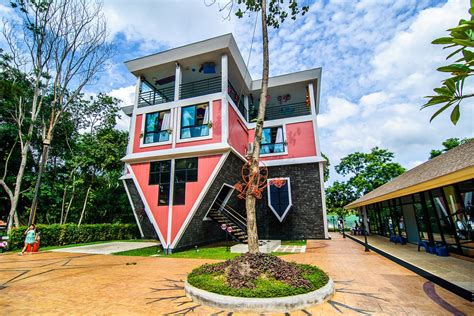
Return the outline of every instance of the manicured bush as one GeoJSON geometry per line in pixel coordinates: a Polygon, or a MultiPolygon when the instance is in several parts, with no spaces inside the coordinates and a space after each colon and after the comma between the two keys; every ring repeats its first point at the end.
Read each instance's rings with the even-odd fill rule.
{"type": "MultiPolygon", "coordinates": [[[[133,239],[140,238],[140,235],[137,226],[133,224],[86,224],[79,226],[75,224],[67,224],[61,225],[57,224],[49,225],[40,225],[36,225],[37,230],[40,234],[42,247],[49,246],[58,246],[99,241],[133,239]]],[[[21,249],[23,246],[25,238],[23,234],[28,227],[24,226],[12,230],[9,239],[9,249],[21,249]]]]}
{"type": "Polygon", "coordinates": [[[288,296],[302,294],[317,290],[326,284],[330,278],[321,270],[314,266],[299,264],[282,260],[275,256],[267,254],[251,254],[247,253],[231,260],[215,264],[207,264],[193,270],[188,276],[188,281],[191,285],[201,289],[219,294],[226,295],[244,297],[258,297],[263,298],[288,296]]]}

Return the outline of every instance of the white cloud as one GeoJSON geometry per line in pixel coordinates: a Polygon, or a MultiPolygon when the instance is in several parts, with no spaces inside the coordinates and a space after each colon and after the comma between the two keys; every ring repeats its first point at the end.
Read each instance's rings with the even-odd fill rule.
{"type": "MultiPolygon", "coordinates": [[[[108,95],[112,96],[120,100],[121,100],[121,107],[135,104],[134,103],[135,89],[135,85],[124,87],[116,89],[109,92],[108,95]]],[[[121,111],[120,116],[117,120],[116,124],[116,128],[120,130],[124,130],[128,131],[130,127],[130,118],[121,111]]]]}
{"type": "Polygon", "coordinates": [[[318,123],[320,127],[324,127],[337,126],[337,124],[350,118],[358,113],[358,109],[357,105],[346,100],[341,98],[333,97],[328,97],[328,109],[329,109],[326,113],[319,115],[318,123]]]}

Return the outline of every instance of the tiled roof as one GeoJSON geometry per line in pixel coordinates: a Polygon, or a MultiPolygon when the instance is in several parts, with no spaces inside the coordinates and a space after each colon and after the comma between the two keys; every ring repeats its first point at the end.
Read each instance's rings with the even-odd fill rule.
{"type": "MultiPolygon", "coordinates": [[[[474,167],[474,139],[471,139],[464,144],[454,148],[441,155],[430,160],[406,172],[387,183],[379,187],[356,200],[347,205],[346,208],[370,204],[372,200],[379,198],[385,195],[392,194],[401,190],[419,185],[425,182],[457,172],[470,167],[474,167]]],[[[474,173],[471,177],[474,178],[474,173]]]]}

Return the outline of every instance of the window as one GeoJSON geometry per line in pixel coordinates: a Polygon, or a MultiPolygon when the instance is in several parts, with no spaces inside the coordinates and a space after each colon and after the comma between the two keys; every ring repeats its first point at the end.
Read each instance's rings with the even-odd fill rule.
{"type": "Polygon", "coordinates": [[[181,110],[181,125],[180,138],[185,139],[197,137],[208,136],[209,134],[209,107],[208,103],[201,104],[184,107],[181,110]]]}
{"type": "Polygon", "coordinates": [[[168,131],[170,127],[170,122],[171,114],[169,110],[165,111],[150,113],[146,113],[145,126],[144,144],[154,143],[159,142],[164,142],[169,140],[169,135],[168,131]]]}
{"type": "Polygon", "coordinates": [[[270,208],[279,220],[281,222],[283,221],[292,205],[291,193],[290,182],[290,178],[282,178],[278,179],[268,179],[269,183],[267,190],[268,194],[268,204],[270,208]],[[276,180],[280,181],[283,180],[283,183],[277,183],[276,180]]]}
{"type": "Polygon", "coordinates": [[[281,153],[285,153],[285,144],[283,132],[283,126],[275,127],[264,128],[262,132],[262,136],[260,152],[262,154],[281,153]]]}
{"type": "Polygon", "coordinates": [[[184,159],[177,159],[176,161],[175,172],[175,181],[182,182],[196,182],[197,180],[198,166],[198,158],[188,158],[184,159]]]}
{"type": "Polygon", "coordinates": [[[194,158],[177,159],[175,162],[175,171],[173,199],[173,205],[185,205],[186,182],[196,182],[198,175],[198,157],[194,158]]]}
{"type": "Polygon", "coordinates": [[[158,204],[159,206],[168,205],[169,203],[170,184],[171,166],[171,160],[164,161],[152,162],[151,161],[150,166],[149,185],[159,185],[158,191],[159,189],[158,204]]]}

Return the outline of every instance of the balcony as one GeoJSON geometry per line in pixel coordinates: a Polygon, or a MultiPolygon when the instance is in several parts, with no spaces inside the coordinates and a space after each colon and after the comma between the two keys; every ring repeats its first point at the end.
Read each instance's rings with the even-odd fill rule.
{"type": "Polygon", "coordinates": [[[247,110],[244,104],[244,96],[241,94],[240,96],[229,81],[228,84],[228,94],[229,96],[237,107],[239,111],[246,120],[247,120],[247,110]]]}
{"type": "MultiPolygon", "coordinates": [[[[295,103],[287,104],[271,105],[267,105],[265,113],[265,120],[273,120],[299,116],[310,115],[311,111],[310,106],[305,102],[299,102],[295,103]]],[[[258,113],[258,109],[259,103],[254,103],[256,104],[251,105],[250,109],[249,118],[250,122],[256,120],[258,113]]]]}
{"type": "Polygon", "coordinates": [[[147,86],[150,88],[145,91],[141,91],[139,95],[138,108],[145,107],[157,104],[165,103],[174,101],[174,85],[160,89],[157,89],[153,87],[147,86]]]}
{"type": "Polygon", "coordinates": [[[222,86],[221,84],[222,80],[221,76],[211,78],[180,84],[180,99],[185,99],[205,95],[220,92],[222,91],[222,86]]]}

